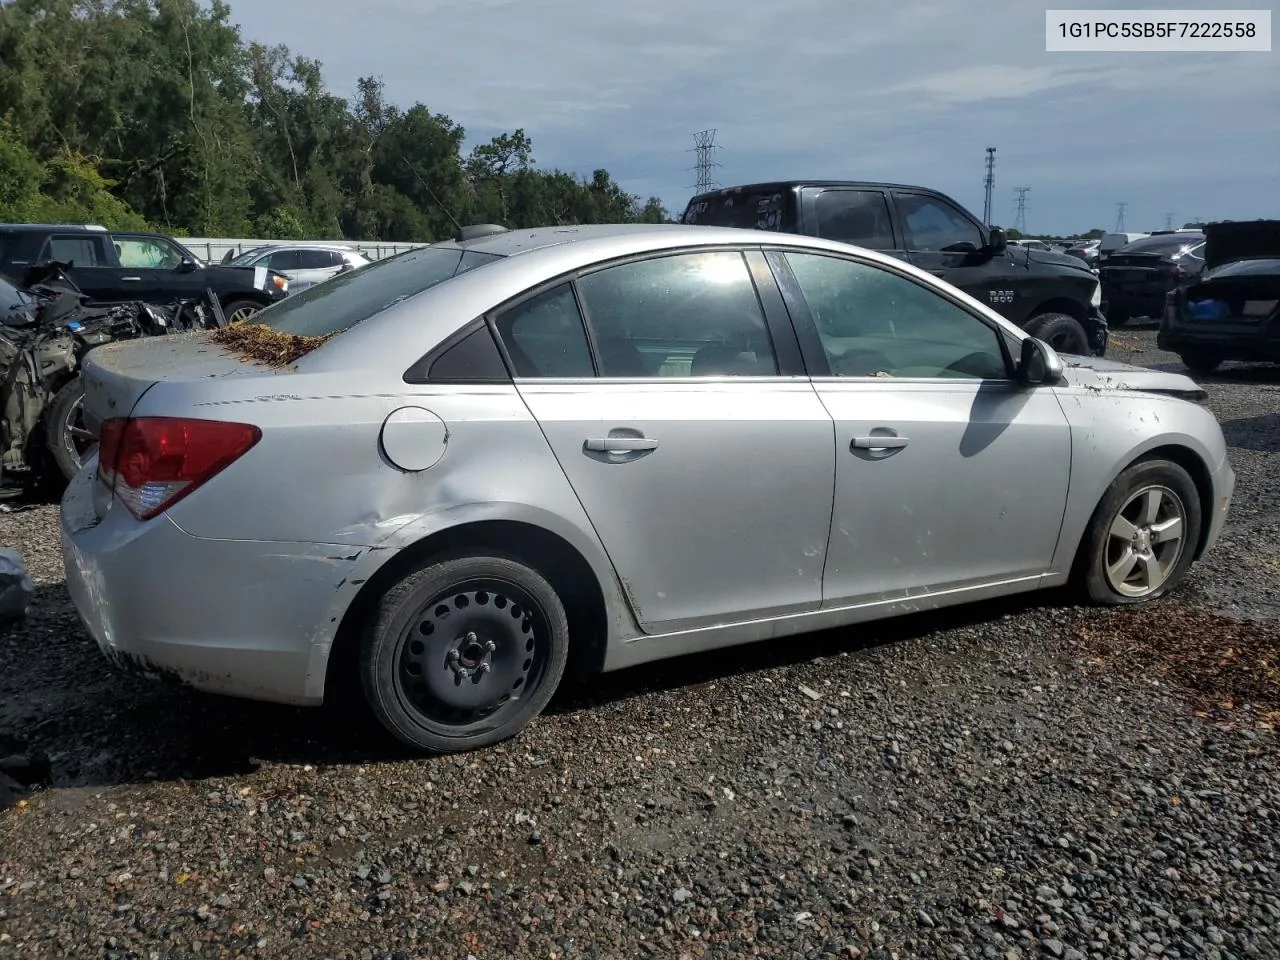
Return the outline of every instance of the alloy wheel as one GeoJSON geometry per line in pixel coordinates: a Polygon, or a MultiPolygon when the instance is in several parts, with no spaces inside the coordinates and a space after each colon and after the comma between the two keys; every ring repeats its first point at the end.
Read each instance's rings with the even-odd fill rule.
{"type": "Polygon", "coordinates": [[[1133,492],[1116,513],[1108,529],[1104,558],[1104,572],[1110,587],[1123,597],[1138,599],[1160,591],[1175,569],[1184,551],[1187,520],[1185,506],[1177,493],[1166,486],[1150,485],[1133,492]]]}

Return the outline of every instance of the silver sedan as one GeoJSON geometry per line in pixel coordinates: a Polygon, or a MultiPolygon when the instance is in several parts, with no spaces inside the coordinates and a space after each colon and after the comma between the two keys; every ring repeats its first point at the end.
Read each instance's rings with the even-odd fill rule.
{"type": "Polygon", "coordinates": [[[903,261],[816,238],[664,224],[476,231],[347,273],[263,311],[254,319],[312,349],[288,366],[255,362],[198,334],[106,345],[88,355],[86,417],[102,444],[68,488],[60,510],[67,580],[78,610],[104,653],[116,662],[213,692],[297,704],[319,704],[343,678],[357,678],[373,711],[394,734],[425,751],[455,751],[512,737],[546,706],[570,658],[598,670],[1070,583],[1094,603],[1131,605],[1171,591],[1221,532],[1235,480],[1219,425],[1187,377],[1086,358],[1061,358],[978,301],[903,261]]]}

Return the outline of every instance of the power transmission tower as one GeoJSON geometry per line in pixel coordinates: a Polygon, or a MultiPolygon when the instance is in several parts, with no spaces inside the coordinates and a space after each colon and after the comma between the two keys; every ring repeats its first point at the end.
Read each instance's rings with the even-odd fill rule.
{"type": "Polygon", "coordinates": [[[1173,222],[1174,214],[1170,212],[1166,214],[1165,229],[1173,229],[1173,222]]]}
{"type": "Polygon", "coordinates": [[[695,189],[697,194],[701,194],[710,190],[719,185],[712,177],[712,169],[721,165],[713,159],[714,151],[720,148],[714,141],[716,130],[711,128],[694,134],[696,159],[696,171],[697,181],[695,189]]]}
{"type": "Polygon", "coordinates": [[[986,175],[984,181],[985,193],[983,219],[987,226],[991,226],[992,199],[995,180],[994,171],[996,147],[986,147],[986,175]]]}
{"type": "Polygon", "coordinates": [[[1116,228],[1114,232],[1119,233],[1125,232],[1125,212],[1127,208],[1127,202],[1119,202],[1116,204],[1117,214],[1116,228]]]}
{"type": "Polygon", "coordinates": [[[1026,195],[1031,188],[1024,186],[1015,188],[1015,192],[1017,195],[1015,221],[1015,229],[1023,233],[1026,233],[1026,195]]]}

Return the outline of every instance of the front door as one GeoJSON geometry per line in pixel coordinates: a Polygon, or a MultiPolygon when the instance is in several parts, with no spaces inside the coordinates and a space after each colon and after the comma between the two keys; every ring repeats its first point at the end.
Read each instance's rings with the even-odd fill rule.
{"type": "Polygon", "coordinates": [[[515,370],[517,387],[536,419],[604,546],[644,630],[657,633],[818,609],[832,502],[832,421],[801,370],[780,368],[775,340],[742,252],[729,250],[681,253],[610,265],[544,291],[498,315],[495,324],[515,370]]]}
{"type": "Polygon", "coordinates": [[[798,326],[809,351],[816,389],[835,421],[836,491],[824,587],[824,606],[898,599],[1010,580],[1033,584],[1052,563],[1066,502],[1071,455],[1069,425],[1052,389],[1024,388],[1013,380],[1011,359],[997,328],[951,299],[896,271],[854,259],[810,253],[771,253],[798,326]]]}
{"type": "Polygon", "coordinates": [[[150,235],[133,235],[116,233],[112,237],[125,280],[130,284],[129,289],[140,291],[134,296],[154,302],[161,302],[181,298],[193,298],[202,296],[206,279],[203,273],[183,266],[183,250],[166,238],[150,235]]]}
{"type": "Polygon", "coordinates": [[[899,190],[892,195],[909,254],[909,262],[945,280],[1008,318],[1018,321],[1033,304],[1024,302],[1028,293],[1025,268],[1018,274],[1015,255],[1009,249],[993,255],[985,252],[986,239],[978,223],[960,208],[936,195],[899,190]],[[970,252],[959,252],[946,249],[955,245],[968,245],[970,252]]]}

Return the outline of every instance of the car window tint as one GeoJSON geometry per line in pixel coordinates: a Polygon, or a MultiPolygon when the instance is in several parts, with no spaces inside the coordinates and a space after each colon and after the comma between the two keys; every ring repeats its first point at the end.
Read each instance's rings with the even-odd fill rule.
{"type": "Polygon", "coordinates": [[[295,250],[279,250],[271,253],[263,265],[273,270],[281,271],[300,268],[300,252],[295,250]]]}
{"type": "Polygon", "coordinates": [[[290,296],[254,316],[254,322],[285,332],[306,336],[320,336],[341,332],[458,275],[500,260],[500,256],[477,251],[448,248],[422,247],[382,259],[359,270],[347,271],[290,296]]]}
{"type": "Polygon", "coordinates": [[[895,247],[887,199],[881,191],[867,191],[833,189],[822,191],[815,199],[817,236],[879,250],[889,250],[895,247]]]}
{"type": "Polygon", "coordinates": [[[122,267],[134,269],[139,268],[176,268],[182,261],[182,257],[177,248],[153,238],[117,236],[113,238],[117,256],[122,267]]]}
{"type": "Polygon", "coordinates": [[[595,377],[588,341],[580,312],[571,285],[563,284],[522,302],[503,312],[495,323],[517,377],[595,377]]]}
{"type": "Polygon", "coordinates": [[[338,265],[337,255],[331,251],[303,249],[296,251],[297,260],[296,269],[325,269],[338,265]]]}
{"type": "Polygon", "coordinates": [[[880,267],[818,254],[788,253],[784,256],[810,309],[834,376],[937,378],[1004,379],[1009,375],[997,332],[969,312],[915,281],[880,267]]]}
{"type": "Polygon", "coordinates": [[[761,376],[777,374],[777,363],[764,315],[742,253],[717,251],[673,255],[615,265],[581,277],[578,284],[594,336],[603,377],[761,376]]]}
{"type": "Polygon", "coordinates": [[[77,267],[103,266],[98,240],[94,237],[69,235],[52,236],[39,259],[40,264],[52,261],[73,263],[77,267]]]}
{"type": "Polygon", "coordinates": [[[937,198],[917,194],[897,193],[894,198],[904,224],[910,250],[939,251],[952,244],[967,241],[980,249],[983,245],[983,238],[977,226],[952,205],[937,198]]]}

